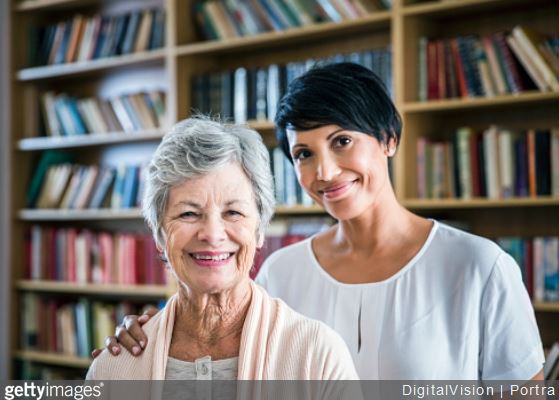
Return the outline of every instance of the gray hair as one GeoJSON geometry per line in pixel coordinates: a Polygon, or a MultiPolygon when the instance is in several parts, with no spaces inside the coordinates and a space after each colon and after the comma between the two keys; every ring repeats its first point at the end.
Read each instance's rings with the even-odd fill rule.
{"type": "Polygon", "coordinates": [[[171,188],[191,178],[206,174],[219,167],[231,162],[238,162],[243,169],[252,186],[259,216],[258,235],[262,237],[273,215],[275,198],[268,151],[258,133],[253,130],[243,126],[222,123],[203,116],[197,116],[178,122],[163,138],[152,159],[147,172],[142,207],[144,218],[151,229],[156,242],[160,247],[164,247],[163,220],[166,210],[169,192],[171,188]]]}

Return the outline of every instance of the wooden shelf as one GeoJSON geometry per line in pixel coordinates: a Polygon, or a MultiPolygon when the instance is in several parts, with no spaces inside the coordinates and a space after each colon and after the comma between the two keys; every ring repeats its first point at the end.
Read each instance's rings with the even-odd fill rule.
{"type": "Polygon", "coordinates": [[[15,351],[13,354],[14,357],[21,360],[31,361],[55,365],[78,368],[82,368],[84,369],[89,367],[93,359],[56,353],[51,353],[36,351],[15,351]]]}
{"type": "Polygon", "coordinates": [[[20,290],[25,291],[47,292],[54,293],[80,294],[101,295],[127,296],[146,297],[166,297],[169,293],[169,288],[165,285],[132,285],[110,284],[81,284],[73,282],[45,281],[27,280],[21,280],[16,282],[15,287],[20,290]]]}
{"type": "MultiPolygon", "coordinates": [[[[130,209],[88,209],[80,210],[40,209],[24,209],[19,211],[18,216],[20,220],[27,221],[77,221],[81,220],[85,221],[94,220],[112,220],[141,219],[142,217],[140,208],[132,208],[130,209]]],[[[318,206],[314,205],[312,206],[296,206],[292,207],[282,206],[277,206],[275,210],[276,215],[318,214],[325,214],[324,210],[318,206]]]]}
{"type": "Polygon", "coordinates": [[[253,129],[260,132],[265,132],[265,133],[274,131],[275,127],[273,121],[272,121],[250,120],[248,121],[247,122],[248,126],[253,129]]]}
{"type": "Polygon", "coordinates": [[[404,16],[450,16],[454,17],[463,13],[468,13],[491,10],[491,9],[508,8],[512,5],[522,3],[526,4],[526,0],[460,0],[458,1],[434,1],[408,6],[403,8],[402,12],[404,16]]]}
{"type": "Polygon", "coordinates": [[[279,32],[268,32],[250,36],[223,40],[205,41],[179,46],[176,50],[176,55],[206,55],[235,52],[241,50],[249,51],[263,47],[287,45],[298,41],[303,43],[309,40],[331,37],[343,34],[347,34],[378,29],[387,28],[390,23],[392,11],[381,11],[363,18],[335,23],[331,22],[315,24],[307,26],[289,29],[279,32]]]}
{"type": "Polygon", "coordinates": [[[404,206],[410,209],[415,210],[453,209],[484,208],[520,207],[559,206],[559,197],[542,196],[535,198],[521,198],[499,199],[474,198],[466,200],[462,199],[409,199],[403,201],[404,206]]]}
{"type": "Polygon", "coordinates": [[[115,220],[138,219],[142,218],[140,208],[131,208],[129,209],[89,209],[79,210],[41,209],[28,209],[20,210],[18,214],[20,220],[29,221],[76,221],[81,220],[85,221],[96,220],[115,220]]]}
{"type": "Polygon", "coordinates": [[[16,75],[16,79],[20,81],[30,81],[72,75],[76,75],[85,73],[138,64],[144,64],[158,62],[163,62],[167,52],[165,49],[158,49],[149,51],[114,57],[110,57],[81,62],[28,68],[19,70],[16,75]]]}
{"type": "Polygon", "coordinates": [[[559,302],[537,302],[533,304],[535,311],[542,312],[559,312],[559,302]]]}
{"type": "Polygon", "coordinates": [[[326,215],[326,212],[321,207],[317,205],[307,206],[298,205],[296,206],[276,206],[275,215],[293,215],[316,214],[321,214],[326,215]]]}
{"type": "Polygon", "coordinates": [[[26,138],[18,141],[17,146],[18,150],[29,151],[64,148],[73,148],[93,146],[109,145],[121,143],[125,143],[141,141],[159,140],[163,137],[165,130],[160,129],[149,130],[134,132],[124,132],[96,133],[72,136],[54,137],[40,137],[26,138]]]}
{"type": "Polygon", "coordinates": [[[412,113],[426,112],[448,111],[491,107],[509,105],[555,101],[559,101],[559,91],[547,92],[531,91],[515,94],[490,97],[465,98],[438,100],[434,101],[404,103],[401,109],[405,112],[412,113]]]}
{"type": "Polygon", "coordinates": [[[20,2],[15,6],[15,10],[20,12],[27,11],[42,10],[46,10],[71,7],[78,5],[82,6],[89,3],[95,3],[95,0],[25,0],[20,2]]]}

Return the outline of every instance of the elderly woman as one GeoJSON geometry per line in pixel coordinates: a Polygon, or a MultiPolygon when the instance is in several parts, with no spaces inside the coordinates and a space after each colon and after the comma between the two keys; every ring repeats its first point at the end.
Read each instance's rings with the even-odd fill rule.
{"type": "Polygon", "coordinates": [[[267,150],[256,132],[239,126],[227,125],[201,118],[191,118],[179,123],[166,135],[157,149],[150,165],[143,204],[144,216],[166,261],[178,283],[178,291],[161,311],[144,326],[148,340],[141,356],[135,357],[130,354],[113,357],[107,350],[94,360],[87,374],[87,379],[286,379],[295,380],[358,379],[351,357],[342,339],[323,323],[305,318],[292,310],[280,300],[270,298],[265,291],[250,280],[249,273],[257,248],[262,245],[265,229],[273,213],[273,189],[267,150]]]}

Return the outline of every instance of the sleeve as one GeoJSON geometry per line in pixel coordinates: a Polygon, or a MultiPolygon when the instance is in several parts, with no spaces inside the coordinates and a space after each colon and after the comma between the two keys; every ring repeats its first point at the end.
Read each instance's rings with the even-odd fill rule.
{"type": "Polygon", "coordinates": [[[481,380],[529,380],[542,369],[544,360],[543,348],[530,299],[522,281],[520,269],[512,257],[503,251],[497,258],[483,292],[481,303],[480,372],[481,380]]]}

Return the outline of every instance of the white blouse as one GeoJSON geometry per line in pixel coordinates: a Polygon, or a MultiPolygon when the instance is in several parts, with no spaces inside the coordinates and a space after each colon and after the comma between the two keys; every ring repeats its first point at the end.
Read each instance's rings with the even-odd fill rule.
{"type": "Polygon", "coordinates": [[[512,258],[491,241],[459,230],[434,221],[432,229],[424,245],[414,258],[392,277],[380,282],[357,284],[339,283],[321,267],[312,251],[311,238],[277,251],[266,260],[256,280],[274,297],[279,297],[295,310],[306,316],[323,321],[339,333],[346,341],[361,379],[467,379],[500,380],[531,379],[542,367],[544,359],[543,350],[531,303],[521,279],[520,269],[512,258]]]}

